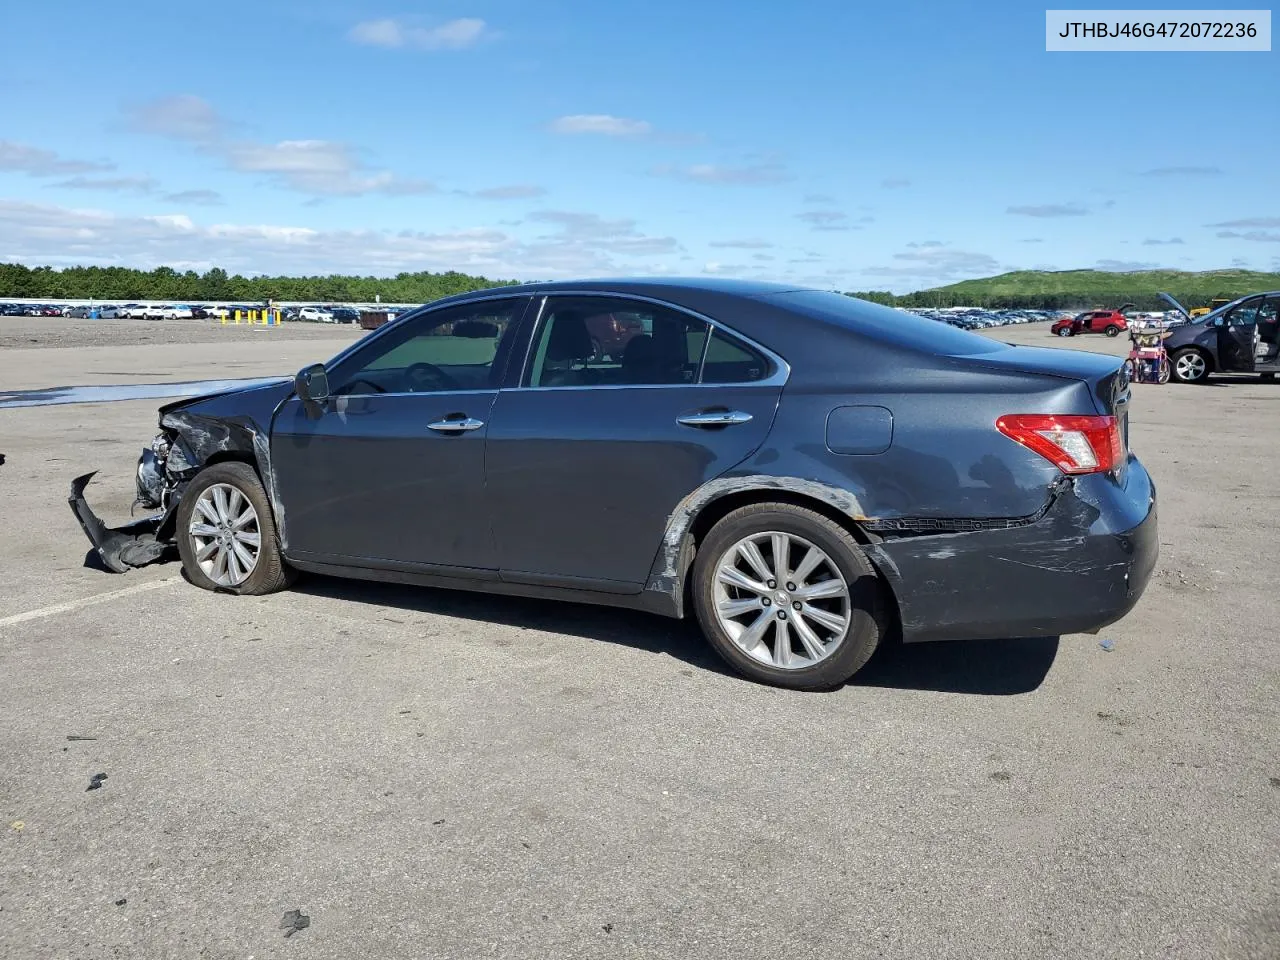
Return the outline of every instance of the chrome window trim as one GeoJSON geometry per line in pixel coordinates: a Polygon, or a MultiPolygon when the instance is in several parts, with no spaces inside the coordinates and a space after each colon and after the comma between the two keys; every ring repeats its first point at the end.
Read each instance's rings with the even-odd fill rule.
{"type": "Polygon", "coordinates": [[[700,387],[712,388],[783,387],[788,381],[791,369],[787,361],[774,351],[717,320],[681,305],[637,294],[592,290],[556,290],[534,295],[541,298],[531,335],[526,348],[526,355],[517,386],[500,388],[502,392],[520,391],[576,391],[634,389],[662,389],[700,387]],[[544,319],[543,314],[548,298],[561,297],[600,297],[644,303],[685,314],[708,324],[710,328],[704,342],[702,355],[699,362],[698,381],[694,383],[664,384],[626,384],[543,386],[524,385],[524,381],[531,372],[529,368],[544,319]],[[766,357],[776,368],[771,375],[761,380],[736,383],[703,383],[701,379],[712,331],[718,330],[741,341],[766,357]]]}
{"type": "MultiPolygon", "coordinates": [[[[337,394],[331,394],[322,402],[331,402],[343,398],[382,399],[408,397],[428,398],[433,397],[487,395],[496,394],[500,388],[491,387],[478,389],[437,391],[402,391],[381,393],[337,394]]],[[[296,394],[287,399],[291,400],[298,399],[296,394]]]]}

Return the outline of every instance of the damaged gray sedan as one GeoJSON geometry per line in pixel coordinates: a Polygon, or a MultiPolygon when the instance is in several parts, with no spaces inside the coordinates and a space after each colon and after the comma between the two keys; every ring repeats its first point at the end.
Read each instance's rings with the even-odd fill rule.
{"type": "Polygon", "coordinates": [[[1128,446],[1128,381],[1118,359],[1070,351],[1014,347],[909,314],[823,291],[732,281],[623,280],[506,287],[448,298],[401,316],[332,359],[286,379],[167,405],[137,467],[137,501],[155,515],[124,527],[107,529],[84,500],[89,473],[72,483],[71,507],[108,568],[119,572],[177,554],[194,585],[233,594],[264,594],[286,587],[297,571],[621,606],[677,617],[695,614],[710,644],[737,671],[759,681],[800,689],[827,689],[852,677],[891,634],[907,641],[1035,636],[1094,631],[1126,615],[1147,585],[1158,551],[1155,486],[1128,446]]]}

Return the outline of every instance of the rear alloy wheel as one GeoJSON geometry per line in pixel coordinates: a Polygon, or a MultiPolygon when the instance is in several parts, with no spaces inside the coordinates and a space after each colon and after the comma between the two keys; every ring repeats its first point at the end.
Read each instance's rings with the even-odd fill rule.
{"type": "Polygon", "coordinates": [[[876,572],[848,531],[822,515],[791,504],[769,503],[743,507],[722,518],[699,546],[694,565],[694,598],[697,615],[705,635],[717,653],[741,674],[769,684],[801,690],[830,689],[846,681],[866,663],[878,645],[881,631],[881,587],[876,572]]]}
{"type": "Polygon", "coordinates": [[[273,517],[262,485],[253,469],[242,462],[223,462],[202,470],[183,493],[176,516],[177,541],[185,572],[192,583],[206,589],[245,595],[256,595],[274,592],[288,585],[291,575],[280,554],[273,517]]]}
{"type": "Polygon", "coordinates": [[[1105,335],[1109,337],[1114,337],[1118,335],[1120,331],[1119,327],[1115,325],[1108,325],[1104,331],[1105,335]]]}
{"type": "Polygon", "coordinates": [[[1171,359],[1173,379],[1183,383],[1202,383],[1207,380],[1209,369],[1208,361],[1201,352],[1193,348],[1186,348],[1175,353],[1171,359]]]}

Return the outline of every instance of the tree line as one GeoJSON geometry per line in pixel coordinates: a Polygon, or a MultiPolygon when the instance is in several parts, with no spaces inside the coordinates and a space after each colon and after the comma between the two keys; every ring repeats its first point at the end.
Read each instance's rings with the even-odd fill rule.
{"type": "Polygon", "coordinates": [[[319,303],[364,302],[423,303],[453,294],[516,283],[512,281],[495,281],[454,271],[401,273],[393,277],[351,276],[241,276],[216,267],[201,273],[162,267],[147,271],[124,267],[77,266],[60,269],[44,266],[31,268],[21,264],[0,263],[0,297],[43,299],[91,299],[107,301],[153,300],[179,303],[293,301],[313,301],[319,303]]]}
{"type": "MultiPolygon", "coordinates": [[[[354,276],[241,276],[216,267],[201,273],[161,267],[148,271],[124,267],[77,266],[58,269],[47,266],[30,267],[14,263],[0,263],[0,298],[91,299],[106,301],[152,300],[179,303],[293,301],[324,303],[356,302],[423,303],[453,294],[517,283],[513,280],[492,280],[455,271],[402,273],[392,277],[354,276]]],[[[1130,302],[1139,310],[1162,310],[1167,307],[1150,286],[1167,280],[1150,278],[1140,289],[1127,289],[1120,275],[1100,275],[1092,271],[1072,271],[1070,289],[1050,292],[1011,292],[1008,278],[964,282],[957,286],[897,295],[887,291],[849,291],[848,295],[891,306],[914,307],[966,306],[993,309],[1083,310],[1097,307],[1114,308],[1130,302]],[[987,283],[1000,284],[1002,290],[981,289],[987,283]]],[[[1280,286],[1280,277],[1260,274],[1241,275],[1236,285],[1220,276],[1177,274],[1164,286],[1187,307],[1207,306],[1214,297],[1232,299],[1255,290],[1258,283],[1280,286]]]]}

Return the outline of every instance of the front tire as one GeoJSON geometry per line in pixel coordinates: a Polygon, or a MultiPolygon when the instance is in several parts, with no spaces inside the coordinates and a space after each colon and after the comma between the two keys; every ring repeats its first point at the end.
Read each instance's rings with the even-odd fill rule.
{"type": "Polygon", "coordinates": [[[1207,381],[1209,374],[1209,362],[1205,355],[1193,348],[1185,348],[1175,352],[1170,359],[1173,378],[1179,382],[1191,384],[1203,383],[1207,381]]]}
{"type": "Polygon", "coordinates": [[[265,491],[255,472],[249,465],[239,462],[223,462],[208,467],[199,473],[184,492],[176,513],[176,538],[184,570],[191,582],[205,589],[242,595],[259,595],[280,591],[292,581],[292,572],[284,563],[279,547],[274,520],[265,491]]]}
{"type": "Polygon", "coordinates": [[[1068,337],[1072,336],[1072,331],[1070,327],[1063,327],[1056,332],[1059,337],[1068,337]]]}
{"type": "Polygon", "coordinates": [[[878,645],[884,623],[882,584],[864,552],[847,530],[823,515],[790,503],[764,503],[738,508],[716,524],[697,549],[693,572],[694,607],[703,632],[714,650],[740,674],[762,683],[799,690],[828,690],[845,682],[867,663],[878,645]]]}

